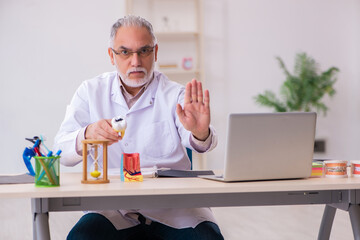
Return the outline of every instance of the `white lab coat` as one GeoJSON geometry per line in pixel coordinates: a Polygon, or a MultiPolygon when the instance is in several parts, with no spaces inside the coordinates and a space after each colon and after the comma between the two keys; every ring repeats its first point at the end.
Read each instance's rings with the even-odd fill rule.
{"type": "MultiPolygon", "coordinates": [[[[185,88],[181,85],[168,80],[166,76],[161,73],[154,71],[154,78],[137,102],[129,109],[121,92],[119,79],[116,72],[105,73],[94,78],[83,82],[76,92],[66,112],[65,118],[55,139],[55,149],[62,149],[61,163],[68,166],[73,166],[82,161],[82,157],[76,151],[76,139],[80,130],[88,125],[101,119],[109,119],[121,115],[126,117],[127,125],[124,139],[108,147],[108,168],[120,168],[121,153],[140,153],[140,167],[165,167],[175,169],[190,169],[190,163],[184,147],[195,150],[190,143],[190,132],[183,127],[176,114],[176,103],[183,105],[185,88]]],[[[135,210],[148,218],[168,225],[177,228],[194,227],[199,223],[206,220],[216,222],[209,208],[199,208],[197,209],[168,209],[146,210],[135,210]]],[[[102,212],[114,225],[118,229],[134,226],[139,222],[131,217],[128,210],[102,212]]],[[[212,134],[211,145],[208,151],[214,148],[218,142],[214,129],[210,127],[212,134]]]]}

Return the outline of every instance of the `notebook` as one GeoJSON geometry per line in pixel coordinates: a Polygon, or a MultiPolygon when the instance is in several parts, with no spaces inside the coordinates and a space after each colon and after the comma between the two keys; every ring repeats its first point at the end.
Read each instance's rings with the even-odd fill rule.
{"type": "Polygon", "coordinates": [[[222,176],[199,176],[208,179],[217,180],[226,182],[237,181],[306,178],[311,175],[314,145],[316,121],[316,113],[294,112],[288,112],[286,113],[256,113],[246,114],[234,113],[229,115],[226,142],[224,171],[222,176]]]}

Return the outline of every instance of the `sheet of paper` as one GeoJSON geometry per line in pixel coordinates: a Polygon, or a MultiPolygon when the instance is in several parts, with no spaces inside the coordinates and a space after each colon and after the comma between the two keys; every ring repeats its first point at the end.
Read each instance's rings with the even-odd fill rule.
{"type": "Polygon", "coordinates": [[[32,176],[27,174],[19,174],[15,175],[0,175],[0,184],[17,184],[30,183],[34,183],[34,179],[36,179],[32,176]]]}

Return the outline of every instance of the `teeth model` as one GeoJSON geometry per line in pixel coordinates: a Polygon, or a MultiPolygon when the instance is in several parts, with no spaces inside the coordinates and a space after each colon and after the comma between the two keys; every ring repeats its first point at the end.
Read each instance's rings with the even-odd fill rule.
{"type": "Polygon", "coordinates": [[[124,117],[120,116],[116,116],[118,117],[114,117],[111,121],[112,127],[115,131],[119,133],[119,134],[123,139],[127,125],[127,123],[124,117]]]}

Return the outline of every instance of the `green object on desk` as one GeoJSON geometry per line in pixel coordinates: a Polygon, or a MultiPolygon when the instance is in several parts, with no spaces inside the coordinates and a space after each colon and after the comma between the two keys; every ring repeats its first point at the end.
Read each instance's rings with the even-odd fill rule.
{"type": "Polygon", "coordinates": [[[56,156],[44,157],[35,156],[35,186],[40,187],[55,187],[60,185],[59,176],[59,169],[60,167],[59,162],[60,156],[56,156]]]}

